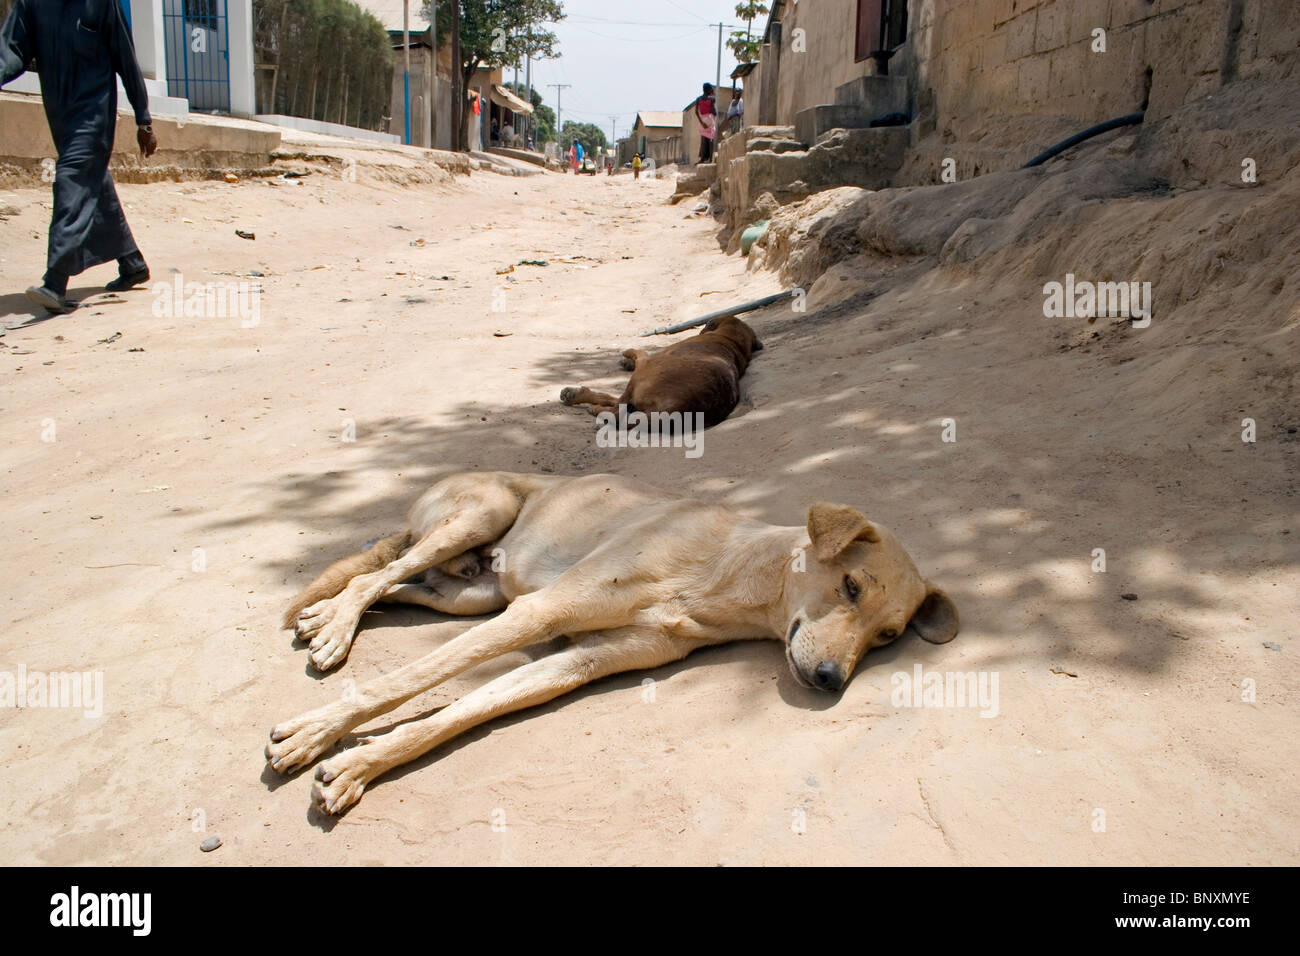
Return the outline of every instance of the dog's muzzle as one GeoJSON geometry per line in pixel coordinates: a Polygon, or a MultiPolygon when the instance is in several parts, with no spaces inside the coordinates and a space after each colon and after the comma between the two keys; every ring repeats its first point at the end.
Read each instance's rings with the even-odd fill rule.
{"type": "Polygon", "coordinates": [[[844,686],[844,676],[838,665],[830,661],[822,661],[818,666],[814,674],[813,685],[822,691],[839,691],[844,686]]]}
{"type": "Polygon", "coordinates": [[[845,674],[835,662],[825,660],[819,663],[811,678],[805,675],[794,659],[792,649],[793,639],[800,629],[802,622],[799,618],[792,622],[786,639],[785,648],[787,661],[791,671],[797,682],[804,687],[831,692],[842,690],[845,680],[845,674]]]}

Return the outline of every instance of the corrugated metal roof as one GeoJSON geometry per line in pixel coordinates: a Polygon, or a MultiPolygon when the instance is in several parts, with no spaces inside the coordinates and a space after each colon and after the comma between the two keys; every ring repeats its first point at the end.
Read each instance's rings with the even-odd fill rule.
{"type": "MultiPolygon", "coordinates": [[[[359,7],[375,16],[387,30],[400,32],[403,28],[403,0],[350,0],[359,7]]],[[[411,33],[420,33],[428,30],[430,23],[422,14],[423,0],[409,0],[409,29],[411,33]]]]}
{"type": "Polygon", "coordinates": [[[638,122],[647,127],[667,127],[680,128],[682,124],[682,117],[680,112],[668,111],[639,111],[637,115],[638,122]]]}

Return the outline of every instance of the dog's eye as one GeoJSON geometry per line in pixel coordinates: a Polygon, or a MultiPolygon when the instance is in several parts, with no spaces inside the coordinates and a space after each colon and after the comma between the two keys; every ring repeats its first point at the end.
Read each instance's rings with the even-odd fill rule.
{"type": "Polygon", "coordinates": [[[847,599],[852,603],[856,603],[860,595],[860,588],[850,575],[845,574],[843,581],[844,592],[847,599]]]}

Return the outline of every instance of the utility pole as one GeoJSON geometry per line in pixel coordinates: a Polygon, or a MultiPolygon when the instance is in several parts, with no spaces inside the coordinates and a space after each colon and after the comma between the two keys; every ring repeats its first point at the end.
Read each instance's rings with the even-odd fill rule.
{"type": "Polygon", "coordinates": [[[565,88],[570,88],[572,84],[551,84],[549,85],[557,90],[557,111],[556,129],[557,141],[559,138],[563,129],[562,118],[562,90],[565,88]]]}
{"type": "Polygon", "coordinates": [[[715,85],[715,92],[721,89],[721,70],[723,39],[723,29],[731,27],[732,25],[719,22],[720,23],[708,25],[718,27],[718,43],[717,66],[717,73],[715,85]]]}
{"type": "Polygon", "coordinates": [[[450,4],[451,18],[452,98],[452,150],[460,151],[465,133],[464,104],[465,95],[459,31],[460,23],[460,0],[453,0],[450,4]]]}
{"type": "Polygon", "coordinates": [[[431,0],[430,25],[430,37],[432,52],[432,61],[428,79],[429,99],[429,148],[436,148],[437,141],[436,126],[438,117],[437,98],[438,42],[437,19],[437,0],[431,0]]]}
{"type": "MultiPolygon", "coordinates": [[[[526,64],[526,83],[528,90],[527,101],[532,105],[531,61],[531,55],[528,54],[526,64]]],[[[525,143],[533,138],[535,126],[535,114],[528,114],[526,122],[527,132],[525,143]]]]}
{"type": "Polygon", "coordinates": [[[410,46],[409,23],[409,0],[403,0],[403,25],[404,59],[404,135],[403,143],[409,145],[411,142],[411,115],[410,80],[410,46]]]}

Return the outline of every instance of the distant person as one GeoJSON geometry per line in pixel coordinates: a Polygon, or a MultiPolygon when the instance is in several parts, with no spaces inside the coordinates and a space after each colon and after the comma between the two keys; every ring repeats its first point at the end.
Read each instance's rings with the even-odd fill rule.
{"type": "Polygon", "coordinates": [[[703,83],[703,94],[697,98],[694,105],[696,116],[700,125],[700,149],[698,162],[702,164],[711,162],[713,157],[713,148],[717,130],[716,126],[717,116],[716,100],[714,94],[714,85],[707,83],[703,83]]]}
{"type": "Polygon", "coordinates": [[[639,154],[635,154],[632,163],[632,169],[634,173],[634,180],[639,180],[642,167],[642,159],[639,154]]]}
{"type": "Polygon", "coordinates": [[[106,285],[108,291],[124,291],[149,280],[150,273],[130,231],[108,169],[113,147],[117,115],[117,76],[121,79],[136,118],[138,147],[149,158],[158,148],[148,107],[148,95],[126,23],[118,0],[17,0],[0,29],[0,86],[14,80],[35,60],[46,115],[57,154],[46,272],[41,285],[27,289],[28,299],[53,313],[68,313],[78,306],[66,297],[69,277],[116,258],[120,276],[106,285]]]}
{"type": "Polygon", "coordinates": [[[740,86],[736,87],[734,96],[728,110],[727,116],[729,132],[735,132],[739,130],[743,124],[743,113],[744,109],[743,100],[743,92],[740,86]]]}
{"type": "Polygon", "coordinates": [[[575,139],[572,143],[569,153],[570,166],[575,175],[579,172],[584,156],[584,150],[580,142],[575,139]]]}

